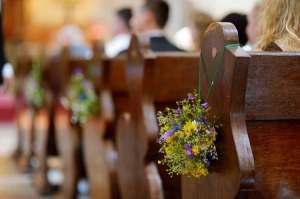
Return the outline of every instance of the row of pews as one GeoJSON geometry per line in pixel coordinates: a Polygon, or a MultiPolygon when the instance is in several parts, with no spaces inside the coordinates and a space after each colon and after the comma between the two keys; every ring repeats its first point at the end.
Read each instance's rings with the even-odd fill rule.
{"type": "MultiPolygon", "coordinates": [[[[199,73],[199,53],[158,53],[150,52],[142,48],[137,37],[133,34],[127,57],[107,58],[95,51],[93,59],[75,59],[70,57],[67,51],[59,58],[52,60],[42,84],[50,95],[43,108],[36,110],[29,106],[18,106],[18,124],[20,137],[19,166],[26,169],[33,151],[39,162],[39,166],[34,172],[35,185],[41,192],[46,192],[49,185],[47,179],[47,156],[51,150],[49,146],[51,135],[55,132],[57,150],[64,162],[64,182],[55,198],[76,198],[76,185],[82,166],[79,161],[78,148],[82,148],[84,164],[90,186],[90,198],[95,199],[148,199],[243,198],[300,198],[300,144],[300,52],[253,52],[247,53],[238,47],[225,48],[224,55],[210,94],[208,101],[212,108],[211,115],[219,115],[223,127],[218,129],[217,148],[219,159],[212,164],[209,175],[198,179],[184,176],[169,176],[164,165],[157,164],[157,161],[162,159],[157,141],[159,128],[156,118],[157,111],[162,111],[167,107],[176,108],[176,102],[185,98],[198,87],[199,73]],[[73,71],[78,66],[92,80],[100,99],[101,114],[91,117],[84,127],[70,123],[70,112],[61,105],[60,100],[65,94],[67,84],[73,71]]],[[[238,33],[231,23],[214,23],[207,30],[204,37],[202,51],[201,98],[204,99],[208,90],[224,46],[238,43],[238,33]]],[[[20,65],[23,72],[18,74],[26,74],[26,67],[20,65]]],[[[20,81],[23,75],[19,75],[20,81]]]]}

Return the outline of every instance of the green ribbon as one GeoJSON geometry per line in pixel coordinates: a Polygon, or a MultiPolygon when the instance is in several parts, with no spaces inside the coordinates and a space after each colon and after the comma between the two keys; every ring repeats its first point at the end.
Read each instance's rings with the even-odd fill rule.
{"type": "MultiPolygon", "coordinates": [[[[218,73],[220,67],[224,57],[225,49],[228,48],[232,48],[237,47],[240,45],[238,44],[228,44],[223,47],[221,54],[218,60],[216,68],[213,75],[212,80],[209,87],[205,100],[206,103],[207,101],[209,96],[211,92],[213,85],[218,73]]],[[[202,51],[200,51],[200,56],[199,71],[198,88],[198,100],[200,100],[201,90],[202,72],[202,61],[203,63],[202,51]]]]}

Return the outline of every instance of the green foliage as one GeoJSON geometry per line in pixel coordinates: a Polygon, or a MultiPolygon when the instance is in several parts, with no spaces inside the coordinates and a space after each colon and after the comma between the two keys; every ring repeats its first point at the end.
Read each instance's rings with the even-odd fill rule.
{"type": "Polygon", "coordinates": [[[45,100],[45,93],[43,88],[41,84],[41,77],[42,73],[40,64],[37,63],[37,62],[32,65],[31,73],[30,71],[29,75],[25,78],[24,85],[24,91],[25,97],[28,103],[33,106],[37,108],[41,108],[45,100]]]}

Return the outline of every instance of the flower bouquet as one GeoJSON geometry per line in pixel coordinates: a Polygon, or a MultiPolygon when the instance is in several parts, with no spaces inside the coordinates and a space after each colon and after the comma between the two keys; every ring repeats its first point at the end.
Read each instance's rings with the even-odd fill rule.
{"type": "Polygon", "coordinates": [[[76,124],[76,123],[80,123],[80,125],[84,125],[87,121],[90,116],[94,115],[99,113],[99,101],[97,96],[94,90],[94,88],[90,81],[87,80],[80,69],[76,68],[74,73],[71,79],[70,83],[68,87],[67,94],[68,105],[70,108],[72,113],[71,116],[71,123],[76,124]]]}
{"type": "Polygon", "coordinates": [[[43,87],[42,89],[41,80],[41,75],[42,75],[41,71],[41,67],[37,64],[33,64],[32,69],[24,81],[24,94],[26,99],[28,103],[36,108],[41,108],[44,102],[45,98],[45,93],[43,87]]]}
{"type": "Polygon", "coordinates": [[[198,99],[197,101],[197,95],[194,91],[194,94],[188,94],[188,98],[177,102],[178,108],[174,109],[166,108],[164,113],[158,111],[158,120],[160,128],[160,137],[158,141],[161,146],[159,152],[164,153],[164,159],[157,162],[160,164],[166,164],[169,168],[167,170],[170,175],[177,174],[184,174],[198,178],[202,176],[206,176],[209,172],[208,171],[212,161],[218,159],[215,143],[217,134],[216,129],[221,125],[217,123],[217,119],[215,116],[212,122],[207,121],[207,117],[210,107],[208,103],[203,103],[198,99]]]}

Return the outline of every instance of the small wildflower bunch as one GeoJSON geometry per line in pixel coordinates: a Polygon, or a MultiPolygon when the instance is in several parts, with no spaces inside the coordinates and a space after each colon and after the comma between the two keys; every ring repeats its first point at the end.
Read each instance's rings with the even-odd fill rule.
{"type": "Polygon", "coordinates": [[[99,112],[99,102],[98,98],[90,81],[86,80],[82,72],[79,68],[76,68],[74,73],[71,79],[67,92],[68,105],[70,108],[72,113],[71,118],[71,123],[75,124],[79,122],[82,126],[83,125],[87,122],[88,118],[92,115],[98,114],[99,112]]]}
{"type": "Polygon", "coordinates": [[[174,109],[166,108],[165,114],[158,112],[158,120],[160,128],[160,137],[158,141],[161,147],[159,152],[164,153],[164,159],[157,162],[160,164],[165,164],[169,166],[168,172],[171,176],[174,174],[184,174],[198,178],[202,176],[206,176],[208,173],[208,168],[211,164],[211,161],[218,159],[215,143],[217,133],[216,129],[221,125],[217,124],[217,118],[214,116],[214,121],[210,122],[207,121],[207,117],[210,107],[208,103],[202,103],[197,98],[196,92],[193,94],[188,94],[188,99],[176,102],[178,106],[178,109],[174,109]]]}
{"type": "Polygon", "coordinates": [[[33,64],[32,69],[28,75],[24,80],[24,86],[23,84],[25,98],[29,104],[36,108],[41,108],[44,102],[45,98],[45,93],[43,88],[41,84],[41,74],[42,76],[41,67],[37,64],[33,64]]]}

